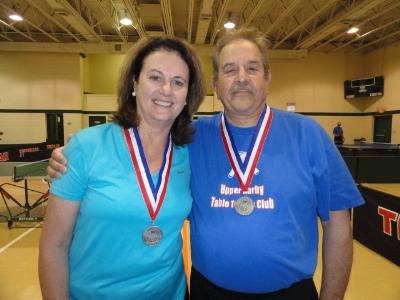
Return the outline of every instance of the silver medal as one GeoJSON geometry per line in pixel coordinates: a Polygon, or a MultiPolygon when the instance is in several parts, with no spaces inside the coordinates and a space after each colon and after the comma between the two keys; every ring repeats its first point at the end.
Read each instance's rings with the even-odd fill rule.
{"type": "Polygon", "coordinates": [[[255,205],[251,198],[247,197],[248,196],[243,196],[236,201],[235,205],[235,209],[237,213],[243,216],[246,216],[252,214],[253,210],[254,212],[255,205]]]}
{"type": "Polygon", "coordinates": [[[151,224],[143,233],[142,238],[144,243],[149,246],[154,246],[158,244],[161,241],[162,237],[162,231],[158,226],[152,225],[151,224]]]}

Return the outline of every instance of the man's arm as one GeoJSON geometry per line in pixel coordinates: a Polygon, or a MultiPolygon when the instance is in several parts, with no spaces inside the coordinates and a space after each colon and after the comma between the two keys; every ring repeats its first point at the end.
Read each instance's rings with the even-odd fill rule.
{"type": "MultiPolygon", "coordinates": [[[[66,168],[67,161],[64,155],[63,154],[64,147],[60,147],[53,150],[51,156],[49,163],[49,165],[47,168],[47,175],[45,179],[48,183],[52,183],[53,179],[61,177],[61,175],[67,171],[67,166],[66,168]]],[[[73,135],[73,134],[69,133],[67,137],[67,144],[71,139],[73,135]]]]}
{"type": "Polygon", "coordinates": [[[349,214],[349,210],[344,210],[340,211],[330,211],[330,220],[326,222],[322,222],[323,230],[323,264],[322,281],[320,295],[320,300],[330,300],[343,299],[349,278],[351,269],[353,252],[352,233],[349,214]]]}

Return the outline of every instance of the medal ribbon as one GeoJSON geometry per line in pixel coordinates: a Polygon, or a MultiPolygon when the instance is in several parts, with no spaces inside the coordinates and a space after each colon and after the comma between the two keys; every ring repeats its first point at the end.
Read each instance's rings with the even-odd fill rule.
{"type": "Polygon", "coordinates": [[[247,191],[254,175],[255,169],[264,145],[270,126],[272,119],[272,112],[267,104],[259,119],[246,155],[245,161],[243,163],[236,146],[224,113],[221,117],[220,127],[223,143],[231,165],[243,191],[247,191]]]}
{"type": "Polygon", "coordinates": [[[173,151],[171,136],[170,134],[164,151],[163,161],[159,173],[157,184],[157,186],[155,187],[147,164],[139,134],[136,128],[131,128],[129,129],[124,129],[124,133],[128,146],[131,158],[138,180],[140,188],[150,216],[152,221],[155,220],[164,200],[168,183],[172,161],[173,151]]]}

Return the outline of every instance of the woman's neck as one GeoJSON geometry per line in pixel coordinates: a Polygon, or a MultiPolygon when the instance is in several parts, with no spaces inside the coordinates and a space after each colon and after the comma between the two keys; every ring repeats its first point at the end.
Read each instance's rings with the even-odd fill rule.
{"type": "Polygon", "coordinates": [[[164,152],[169,136],[170,128],[151,127],[146,124],[141,123],[138,127],[138,131],[141,141],[146,159],[151,175],[157,172],[160,170],[163,159],[164,152]]]}

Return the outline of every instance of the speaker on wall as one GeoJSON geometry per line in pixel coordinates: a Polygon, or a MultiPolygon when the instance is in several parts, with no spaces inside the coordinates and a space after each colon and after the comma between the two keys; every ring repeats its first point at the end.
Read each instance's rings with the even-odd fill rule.
{"type": "Polygon", "coordinates": [[[382,96],[384,89],[384,80],[383,76],[378,76],[376,77],[366,78],[362,79],[350,80],[346,80],[344,83],[344,95],[346,99],[361,97],[382,96]]]}

